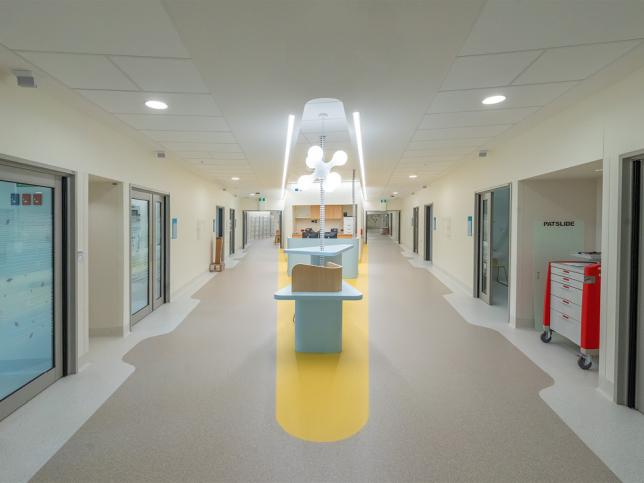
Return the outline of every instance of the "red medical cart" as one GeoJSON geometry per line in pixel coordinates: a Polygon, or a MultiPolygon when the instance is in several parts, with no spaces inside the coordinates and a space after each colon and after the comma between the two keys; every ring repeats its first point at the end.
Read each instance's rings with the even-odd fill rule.
{"type": "Polygon", "coordinates": [[[543,315],[544,331],[541,335],[541,340],[545,343],[551,342],[552,330],[572,341],[581,348],[578,360],[579,367],[586,370],[592,366],[592,356],[599,354],[601,264],[593,261],[553,261],[548,263],[548,270],[543,315]]]}

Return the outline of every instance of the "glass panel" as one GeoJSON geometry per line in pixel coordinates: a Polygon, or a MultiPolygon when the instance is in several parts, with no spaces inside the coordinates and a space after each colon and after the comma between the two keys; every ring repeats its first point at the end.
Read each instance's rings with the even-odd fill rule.
{"type": "Polygon", "coordinates": [[[134,314],[149,305],[149,220],[148,216],[149,208],[149,202],[145,200],[131,199],[131,217],[130,221],[131,225],[131,313],[134,314]]]}
{"type": "Polygon", "coordinates": [[[489,225],[488,200],[484,198],[482,201],[482,225],[481,229],[482,231],[481,264],[481,292],[487,295],[488,291],[487,281],[488,279],[489,248],[489,225]]]}
{"type": "Polygon", "coordinates": [[[163,221],[162,216],[162,203],[156,200],[155,205],[155,275],[155,294],[154,296],[155,300],[161,297],[162,293],[162,225],[163,221]]]}
{"type": "Polygon", "coordinates": [[[40,375],[54,367],[54,273],[53,266],[54,256],[53,241],[54,229],[52,188],[0,181],[0,400],[5,398],[40,375]]]}

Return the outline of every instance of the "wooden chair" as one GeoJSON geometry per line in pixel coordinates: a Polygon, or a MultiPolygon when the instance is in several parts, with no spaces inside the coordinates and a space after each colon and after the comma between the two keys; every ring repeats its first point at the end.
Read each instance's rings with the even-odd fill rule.
{"type": "Polygon", "coordinates": [[[292,272],[292,292],[338,292],[342,290],[342,266],[335,264],[331,262],[327,262],[325,266],[319,266],[304,264],[298,264],[293,267],[292,272]]]}

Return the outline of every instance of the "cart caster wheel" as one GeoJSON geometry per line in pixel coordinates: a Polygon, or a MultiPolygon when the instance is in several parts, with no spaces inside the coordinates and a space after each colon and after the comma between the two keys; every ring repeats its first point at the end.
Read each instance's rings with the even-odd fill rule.
{"type": "Polygon", "coordinates": [[[586,358],[582,356],[578,356],[578,365],[581,369],[586,370],[590,369],[592,365],[592,358],[586,358]]]}
{"type": "Polygon", "coordinates": [[[544,343],[548,343],[551,341],[552,337],[552,335],[550,331],[544,330],[541,335],[540,337],[542,342],[544,343]]]}

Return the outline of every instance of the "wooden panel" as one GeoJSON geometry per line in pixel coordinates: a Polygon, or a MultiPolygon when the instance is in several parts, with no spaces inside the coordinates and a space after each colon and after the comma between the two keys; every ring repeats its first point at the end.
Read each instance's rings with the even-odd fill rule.
{"type": "Polygon", "coordinates": [[[342,290],[342,266],[328,262],[325,267],[302,264],[298,264],[293,267],[292,274],[292,292],[336,292],[342,290]]]}
{"type": "Polygon", "coordinates": [[[353,235],[351,234],[338,234],[338,238],[342,238],[349,239],[353,238],[353,235]]]}
{"type": "Polygon", "coordinates": [[[320,206],[318,205],[311,205],[310,213],[311,219],[319,219],[320,215],[320,206]]]}

